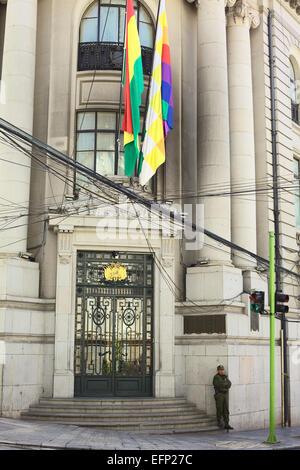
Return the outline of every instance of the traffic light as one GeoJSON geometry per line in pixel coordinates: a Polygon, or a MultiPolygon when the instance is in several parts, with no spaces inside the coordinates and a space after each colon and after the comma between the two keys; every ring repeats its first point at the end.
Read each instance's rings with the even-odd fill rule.
{"type": "Polygon", "coordinates": [[[289,302],[289,296],[285,294],[281,293],[276,293],[275,296],[275,312],[278,313],[287,313],[289,312],[289,308],[287,305],[283,305],[283,303],[285,303],[289,302]]]}
{"type": "Polygon", "coordinates": [[[250,309],[252,312],[263,313],[264,313],[264,299],[265,293],[262,291],[255,291],[251,293],[250,298],[250,309]]]}

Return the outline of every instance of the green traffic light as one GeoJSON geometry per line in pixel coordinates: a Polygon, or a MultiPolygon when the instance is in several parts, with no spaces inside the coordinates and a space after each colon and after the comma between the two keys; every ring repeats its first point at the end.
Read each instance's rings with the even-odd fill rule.
{"type": "Polygon", "coordinates": [[[250,308],[251,312],[259,313],[263,313],[264,311],[264,294],[266,294],[262,291],[253,291],[250,296],[250,308]]]}

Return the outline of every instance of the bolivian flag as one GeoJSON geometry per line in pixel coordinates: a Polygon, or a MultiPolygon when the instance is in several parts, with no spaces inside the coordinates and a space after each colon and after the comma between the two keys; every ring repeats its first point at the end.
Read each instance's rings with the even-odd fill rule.
{"type": "Polygon", "coordinates": [[[143,71],[140,41],[134,11],[132,0],[127,0],[127,24],[125,50],[125,112],[122,130],[124,131],[125,161],[125,172],[127,176],[131,177],[134,171],[136,163],[139,157],[139,141],[138,137],[140,130],[140,112],[139,108],[141,104],[141,96],[144,90],[143,71]]]}

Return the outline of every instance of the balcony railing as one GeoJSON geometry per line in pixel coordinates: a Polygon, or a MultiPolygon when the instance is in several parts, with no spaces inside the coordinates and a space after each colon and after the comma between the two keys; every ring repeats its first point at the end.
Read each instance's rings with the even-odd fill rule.
{"type": "Polygon", "coordinates": [[[299,104],[292,102],[291,101],[292,118],[293,122],[299,124],[299,104]]]}
{"type": "MultiPolygon", "coordinates": [[[[109,43],[90,42],[88,43],[80,43],[78,51],[78,71],[99,70],[115,70],[122,71],[123,53],[123,44],[109,43]]],[[[151,75],[152,59],[153,53],[152,48],[142,47],[142,58],[144,73],[146,75],[151,75]]]]}

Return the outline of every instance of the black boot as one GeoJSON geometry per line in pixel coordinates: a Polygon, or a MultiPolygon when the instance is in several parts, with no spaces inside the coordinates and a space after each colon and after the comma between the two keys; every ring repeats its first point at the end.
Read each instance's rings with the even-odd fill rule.
{"type": "Polygon", "coordinates": [[[235,429],[228,424],[226,424],[224,428],[224,429],[228,430],[232,430],[235,429]]]}
{"type": "Polygon", "coordinates": [[[224,427],[222,423],[220,422],[218,422],[217,425],[220,429],[224,429],[224,427]]]}

